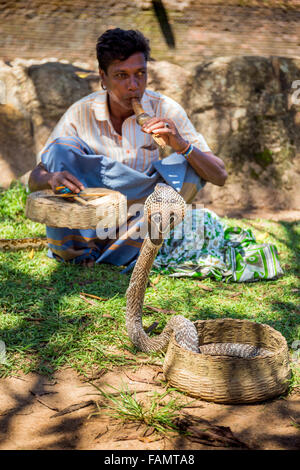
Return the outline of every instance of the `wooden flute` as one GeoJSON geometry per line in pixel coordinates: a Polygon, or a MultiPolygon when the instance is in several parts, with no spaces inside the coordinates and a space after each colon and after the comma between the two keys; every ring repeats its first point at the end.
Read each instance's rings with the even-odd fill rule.
{"type": "MultiPolygon", "coordinates": [[[[151,118],[143,109],[141,104],[138,99],[134,98],[132,100],[132,105],[136,118],[137,123],[141,126],[151,119],[151,118]]],[[[156,143],[163,149],[166,145],[163,139],[157,135],[153,133],[151,134],[156,143]]]]}

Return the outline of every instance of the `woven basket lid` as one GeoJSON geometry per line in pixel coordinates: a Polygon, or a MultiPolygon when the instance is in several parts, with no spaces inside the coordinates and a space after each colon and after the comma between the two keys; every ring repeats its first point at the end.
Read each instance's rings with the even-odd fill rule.
{"type": "Polygon", "coordinates": [[[86,188],[83,192],[95,195],[93,200],[92,196],[85,199],[89,203],[85,206],[79,202],[55,195],[52,190],[46,190],[34,192],[29,195],[27,199],[25,213],[27,217],[34,221],[42,223],[52,227],[64,227],[72,229],[95,229],[96,227],[109,228],[122,225],[127,220],[127,202],[126,197],[119,192],[101,188],[86,188]]]}

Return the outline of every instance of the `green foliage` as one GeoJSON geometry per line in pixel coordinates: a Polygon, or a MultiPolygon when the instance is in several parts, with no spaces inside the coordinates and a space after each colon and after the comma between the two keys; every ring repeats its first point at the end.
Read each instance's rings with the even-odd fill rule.
{"type": "Polygon", "coordinates": [[[257,163],[263,168],[265,168],[269,165],[273,163],[272,151],[266,148],[262,151],[264,152],[261,152],[254,154],[254,158],[257,163]]]}
{"type": "Polygon", "coordinates": [[[3,222],[7,219],[14,221],[24,218],[24,209],[26,201],[27,195],[26,188],[21,183],[17,182],[13,182],[8,190],[0,190],[0,221],[3,222]]]}
{"type": "Polygon", "coordinates": [[[118,393],[110,393],[106,392],[94,385],[100,393],[101,397],[104,398],[104,403],[98,405],[98,411],[92,414],[101,414],[103,407],[114,418],[119,419],[124,422],[132,421],[140,423],[153,428],[158,432],[164,434],[170,431],[177,429],[174,423],[175,418],[178,417],[178,411],[187,405],[181,402],[178,398],[171,398],[166,403],[165,398],[169,394],[175,389],[169,389],[161,394],[154,392],[148,397],[148,401],[144,402],[137,399],[136,393],[131,393],[125,384],[119,391],[111,386],[118,393]]]}
{"type": "Polygon", "coordinates": [[[19,182],[15,181],[10,186],[8,190],[0,190],[0,238],[19,238],[33,236],[45,236],[45,226],[25,218],[25,207],[28,194],[26,187],[19,182]]]}

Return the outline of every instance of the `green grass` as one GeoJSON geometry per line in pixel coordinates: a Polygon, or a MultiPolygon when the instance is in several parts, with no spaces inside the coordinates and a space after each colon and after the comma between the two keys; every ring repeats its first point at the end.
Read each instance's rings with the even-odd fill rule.
{"type": "Polygon", "coordinates": [[[173,421],[178,417],[178,413],[182,408],[186,407],[186,403],[181,401],[177,398],[169,398],[167,402],[164,400],[174,389],[169,389],[162,393],[154,392],[148,395],[147,400],[138,400],[135,392],[131,393],[126,385],[125,385],[115,393],[106,392],[93,384],[98,391],[101,397],[104,401],[101,400],[101,404],[97,402],[98,411],[89,416],[102,414],[103,409],[113,418],[117,419],[124,422],[136,422],[144,425],[148,428],[153,428],[156,432],[164,434],[170,431],[179,431],[173,421]]]}
{"type": "MultiPolygon", "coordinates": [[[[67,365],[82,373],[90,373],[95,367],[106,368],[123,365],[136,365],[140,358],[163,362],[163,356],[159,354],[147,355],[136,351],[127,336],[125,325],[126,290],[131,276],[121,274],[122,268],[105,265],[97,265],[91,268],[60,264],[48,258],[46,249],[40,251],[0,252],[0,340],[5,342],[7,354],[6,364],[0,365],[0,376],[8,376],[21,371],[26,373],[32,371],[50,375],[55,371],[67,365]],[[94,300],[95,305],[90,305],[80,297],[81,291],[109,299],[105,301],[94,300]]],[[[223,317],[239,318],[268,324],[282,333],[290,346],[296,340],[300,339],[300,304],[299,300],[300,254],[299,246],[300,224],[295,222],[273,222],[259,219],[247,220],[231,220],[239,226],[251,228],[258,241],[275,244],[280,254],[280,261],[285,273],[281,279],[247,284],[224,283],[206,279],[201,282],[212,288],[211,292],[198,288],[199,281],[190,279],[177,279],[161,276],[155,289],[150,287],[146,290],[145,303],[159,308],[174,310],[192,320],[223,317]]],[[[0,238],[32,237],[45,235],[44,225],[32,222],[24,217],[26,194],[25,187],[15,183],[11,188],[0,193],[0,238]]],[[[161,330],[171,316],[145,310],[144,321],[146,327],[159,320],[157,331],[161,330]]],[[[298,368],[294,362],[292,387],[300,384],[298,368]]],[[[151,280],[158,276],[153,273],[151,280]]]]}

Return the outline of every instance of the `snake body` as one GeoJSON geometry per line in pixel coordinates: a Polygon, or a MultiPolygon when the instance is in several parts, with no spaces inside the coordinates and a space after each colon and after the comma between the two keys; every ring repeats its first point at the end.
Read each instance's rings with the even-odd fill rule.
{"type": "Polygon", "coordinates": [[[150,337],[145,333],[142,323],[142,314],[144,298],[150,271],[155,258],[169,230],[183,219],[186,209],[185,201],[173,188],[164,184],[157,184],[152,194],[145,200],[144,215],[148,225],[148,234],[144,241],[138,258],[134,268],[126,294],[127,299],[126,314],[126,326],[129,337],[135,346],[140,350],[145,352],[162,351],[166,349],[173,333],[177,342],[182,348],[196,353],[242,357],[268,356],[269,351],[252,345],[240,343],[212,343],[199,346],[198,334],[194,323],[181,315],[173,316],[160,334],[154,337],[150,337]]]}

